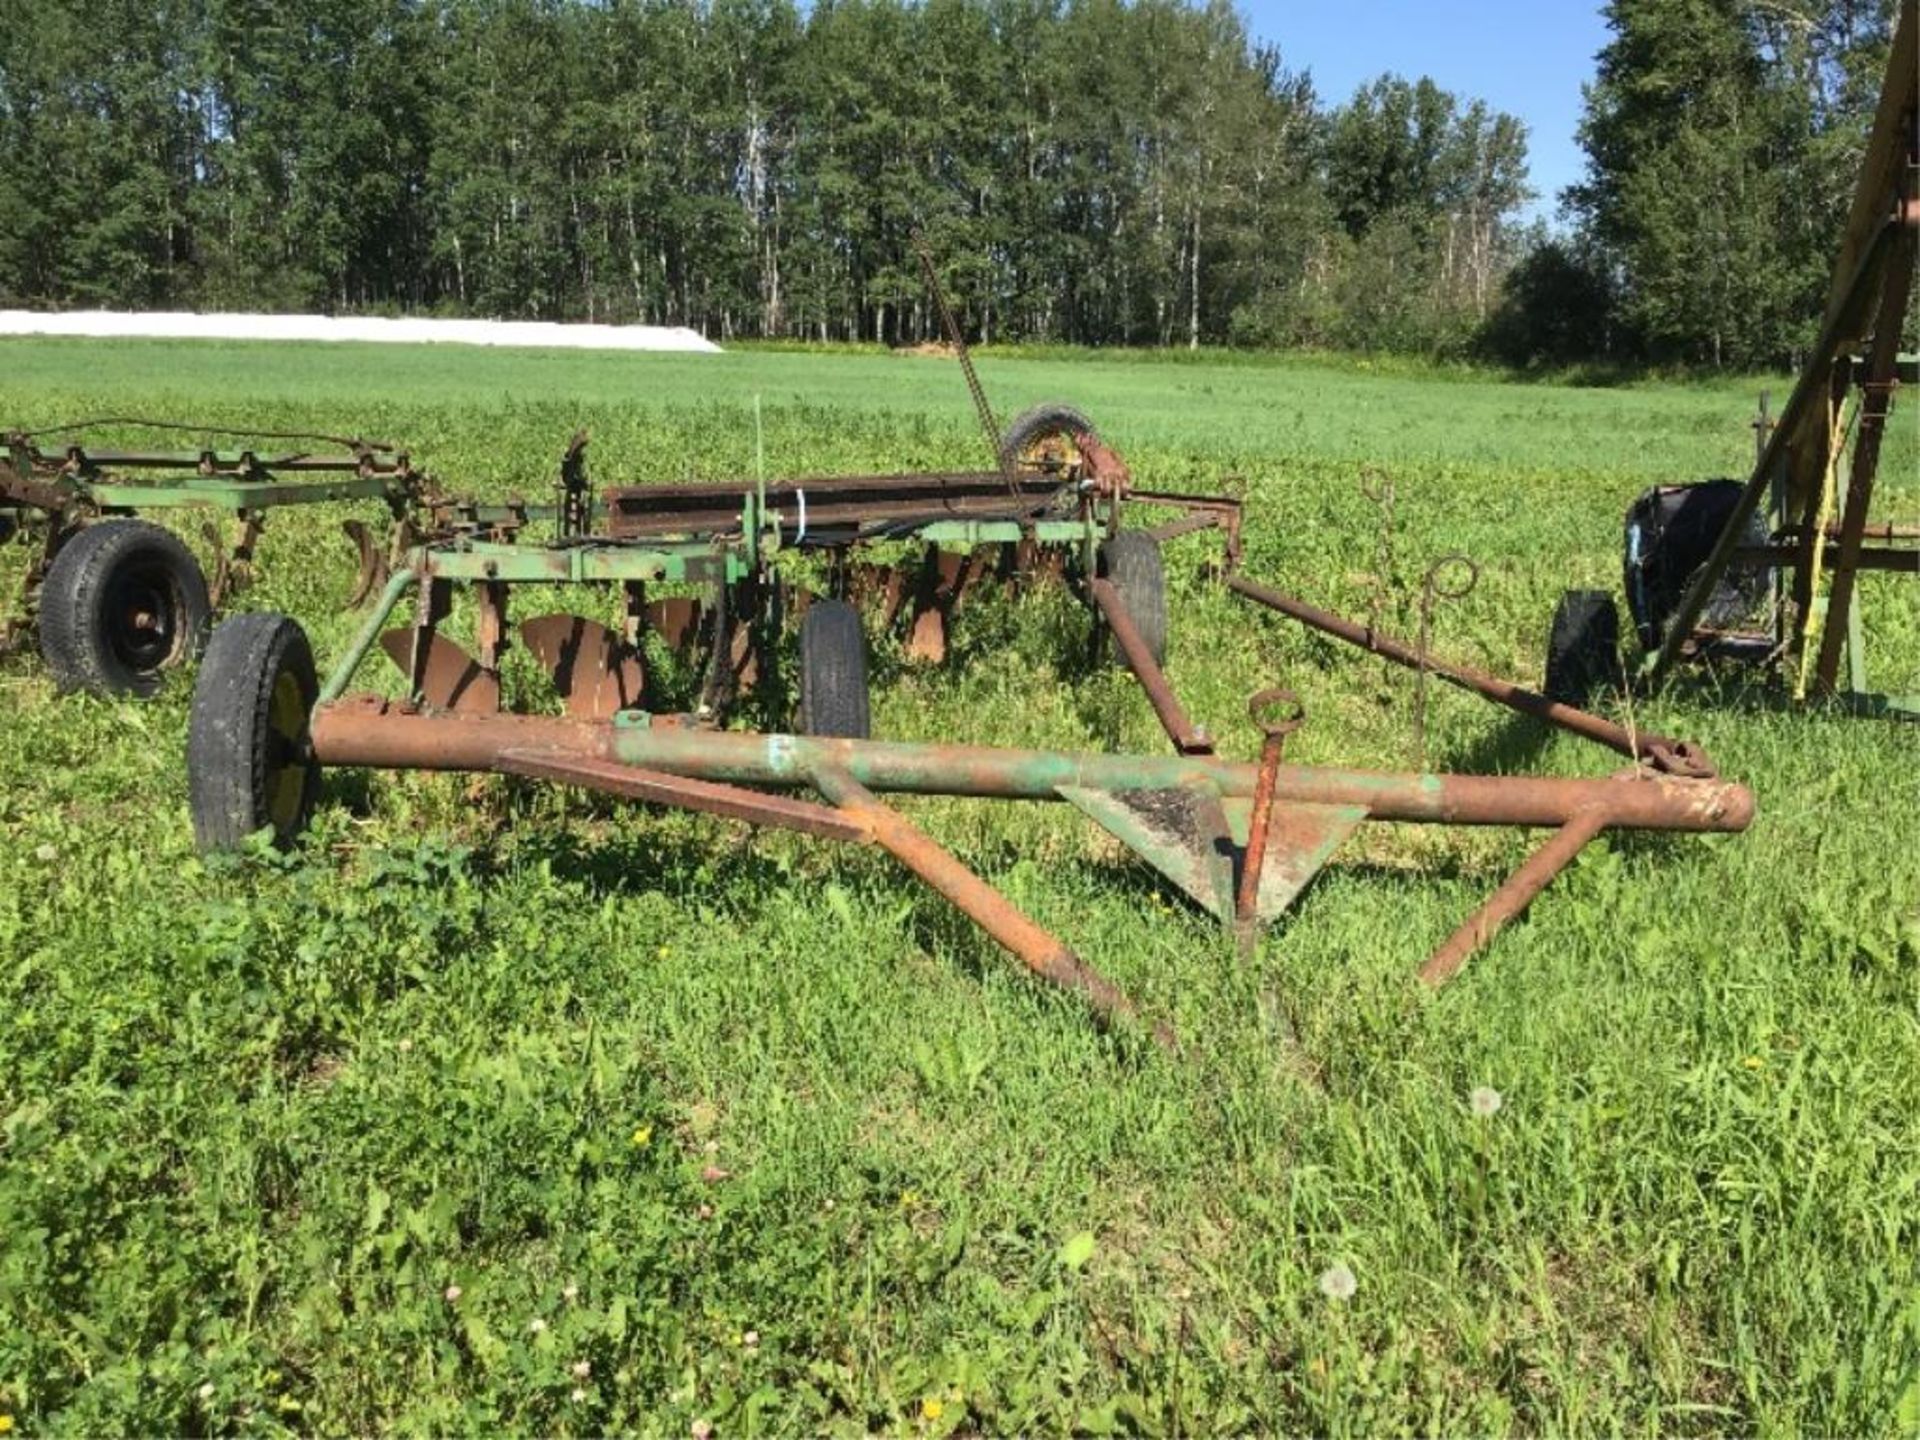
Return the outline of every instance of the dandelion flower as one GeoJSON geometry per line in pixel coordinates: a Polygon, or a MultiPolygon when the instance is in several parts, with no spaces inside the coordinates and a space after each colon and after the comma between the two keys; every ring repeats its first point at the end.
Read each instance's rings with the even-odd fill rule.
{"type": "Polygon", "coordinates": [[[529,1321],[527,1328],[530,1334],[538,1335],[546,1331],[548,1327],[544,1318],[536,1316],[529,1321]]]}
{"type": "Polygon", "coordinates": [[[1343,1302],[1351,1299],[1357,1291],[1357,1279],[1350,1267],[1344,1263],[1337,1263],[1321,1273],[1318,1282],[1321,1292],[1330,1299],[1343,1302]]]}
{"type": "Polygon", "coordinates": [[[922,1399],[920,1408],[921,1414],[924,1419],[931,1422],[939,1420],[944,1412],[944,1404],[938,1397],[928,1396],[922,1399]]]}
{"type": "Polygon", "coordinates": [[[1764,1068],[1765,1062],[1763,1058],[1758,1055],[1750,1055],[1742,1062],[1745,1068],[1754,1071],[1764,1068]]]}
{"type": "Polygon", "coordinates": [[[1489,1086],[1481,1086],[1473,1089],[1470,1095],[1470,1107],[1473,1114],[1481,1118],[1490,1118],[1502,1108],[1504,1101],[1499,1091],[1489,1086]]]}
{"type": "Polygon", "coordinates": [[[0,1434],[5,1434],[12,1431],[15,1423],[13,1417],[9,1414],[0,1414],[0,1434]]]}
{"type": "Polygon", "coordinates": [[[631,1136],[631,1144],[637,1148],[644,1148],[650,1143],[653,1133],[653,1127],[649,1125],[642,1125],[635,1128],[631,1136]]]}

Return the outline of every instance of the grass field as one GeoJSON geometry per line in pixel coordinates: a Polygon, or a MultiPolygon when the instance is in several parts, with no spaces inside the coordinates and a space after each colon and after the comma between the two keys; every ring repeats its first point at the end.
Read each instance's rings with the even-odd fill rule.
{"type": "MultiPolygon", "coordinates": [[[[0,1405],[19,1433],[457,1431],[799,1433],[1607,1432],[1884,1434],[1920,1433],[1920,727],[1786,713],[1735,675],[1693,677],[1638,705],[1637,723],[1701,741],[1761,807],[1746,836],[1612,838],[1596,845],[1446,991],[1422,992],[1415,966],[1527,852],[1523,832],[1377,828],[1352,842],[1251,959],[1063,808],[915,802],[914,817],[1183,1034],[1180,1060],[1101,1032],[880,855],[486,780],[334,776],[312,835],[288,857],[195,858],[186,810],[184,681],[149,706],[55,695],[31,654],[0,667],[0,1405]],[[1338,1264],[1358,1282],[1344,1302],[1318,1284],[1338,1264]]],[[[1744,472],[1756,384],[1575,389],[1324,364],[986,358],[982,373],[1001,413],[1050,397],[1088,409],[1147,485],[1246,488],[1249,573],[1349,613],[1365,613],[1381,547],[1368,466],[1396,487],[1384,619],[1407,628],[1421,571],[1448,551],[1475,557],[1481,584],[1437,617],[1436,648],[1511,675],[1537,676],[1552,600],[1567,584],[1616,584],[1619,513],[1647,483],[1744,472]]],[[[956,368],[935,359],[764,353],[705,358],[0,341],[0,422],[33,425],[101,413],[402,438],[455,489],[543,491],[570,431],[588,426],[601,479],[751,474],[757,395],[772,473],[977,465],[982,449],[956,368]]],[[[1164,750],[1136,688],[1077,662],[1086,621],[1062,596],[963,611],[955,661],[930,672],[881,647],[875,730],[889,736],[1164,750]]],[[[1178,606],[1170,668],[1192,709],[1246,757],[1245,695],[1274,682],[1302,692],[1311,716],[1290,757],[1367,766],[1412,766],[1412,679],[1235,603],[1197,577],[1206,539],[1172,547],[1178,606]]],[[[246,607],[287,609],[308,624],[324,666],[354,628],[337,513],[275,516],[246,607]]],[[[1433,768],[1604,774],[1611,757],[1436,689],[1427,745],[1433,768]]],[[[1870,661],[1886,689],[1920,691],[1920,586],[1867,584],[1870,661]]],[[[1920,519],[1920,450],[1911,403],[1897,414],[1881,513],[1920,519]]]]}

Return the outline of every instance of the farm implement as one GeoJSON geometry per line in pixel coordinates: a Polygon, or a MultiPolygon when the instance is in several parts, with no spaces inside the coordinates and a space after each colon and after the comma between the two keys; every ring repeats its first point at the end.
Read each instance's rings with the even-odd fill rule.
{"type": "MultiPolygon", "coordinates": [[[[0,622],[0,653],[17,646],[37,627],[42,655],[61,688],[146,696],[157,690],[165,672],[199,650],[213,613],[252,579],[255,549],[270,510],[358,499],[384,501],[398,535],[428,486],[405,452],[381,443],[311,434],[248,434],[256,442],[315,442],[338,447],[338,454],[292,449],[157,453],[101,450],[83,443],[79,431],[129,425],[232,436],[242,433],[145,421],[101,419],[45,431],[8,433],[6,464],[0,467],[0,534],[15,535],[33,547],[13,615],[0,622]],[[179,534],[141,517],[187,511],[214,511],[232,522],[231,539],[211,520],[202,531],[217,560],[211,580],[179,534]]],[[[363,521],[345,522],[359,553],[361,573],[352,602],[357,604],[384,574],[387,555],[363,521]]]]}
{"type": "MultiPolygon", "coordinates": [[[[1920,697],[1870,693],[1857,579],[1864,571],[1920,576],[1920,525],[1872,519],[1876,475],[1897,389],[1920,378],[1920,359],[1899,350],[1920,254],[1920,21],[1910,0],[1902,5],[1890,63],[1836,264],[1820,335],[1778,420],[1769,415],[1764,397],[1756,424],[1756,460],[1749,477],[1656,487],[1637,498],[1624,518],[1624,596],[1642,658],[1632,681],[1655,685],[1681,663],[1716,660],[1773,668],[1796,701],[1829,696],[1859,713],[1920,720],[1920,697]]],[[[1615,600],[1607,591],[1575,590],[1563,595],[1552,622],[1547,681],[1548,693],[1576,703],[1622,675],[1615,655],[1621,627],[1615,600]]]]}
{"type": "MultiPolygon", "coordinates": [[[[1160,543],[1180,534],[1217,531],[1225,556],[1214,572],[1244,597],[1337,633],[1345,623],[1238,577],[1240,506],[1229,498],[1136,491],[1124,463],[1076,411],[1048,406],[1016,421],[998,447],[996,472],[591,488],[582,439],[567,450],[551,507],[446,505],[433,509],[430,537],[401,558],[349,649],[320,684],[305,633],[283,615],[243,614],[215,631],[196,685],[189,744],[191,807],[199,844],[226,849],[263,830],[284,845],[304,829],[326,767],[488,773],[537,781],[885,850],[989,933],[1033,973],[1077,993],[1105,1020],[1139,1019],[1125,995],[883,796],[921,794],[1070,804],[1190,899],[1251,943],[1365,821],[1546,827],[1553,836],[1428,959],[1423,978],[1442,984],[1603,830],[1738,831],[1750,822],[1753,801],[1688,745],[1623,732],[1609,722],[1400,646],[1410,664],[1617,749],[1636,762],[1611,778],[1561,779],[1371,772],[1288,764],[1284,745],[1305,714],[1286,691],[1264,690],[1249,705],[1263,742],[1258,763],[1227,761],[1183,708],[1163,668],[1169,616],[1160,543]],[[865,634],[869,624],[901,629],[908,653],[940,658],[954,610],[971,590],[994,580],[1067,583],[1140,683],[1174,753],[1130,755],[885,741],[870,737],[865,634]],[[776,638],[796,614],[800,676],[792,734],[724,728],[730,700],[773,665],[776,638]],[[511,621],[515,593],[554,586],[603,587],[612,623],[568,612],[511,621]],[[677,705],[659,658],[674,648],[699,655],[697,687],[677,705]],[[507,661],[517,647],[551,683],[539,714],[508,703],[529,668],[507,661]],[[352,690],[376,649],[393,661],[401,693],[352,690]],[[792,582],[777,561],[812,553],[818,594],[792,582]],[[448,621],[470,624],[471,650],[444,632],[448,621]],[[879,560],[888,541],[908,556],[879,560]]],[[[1355,643],[1398,645],[1366,630],[1355,643]]]]}

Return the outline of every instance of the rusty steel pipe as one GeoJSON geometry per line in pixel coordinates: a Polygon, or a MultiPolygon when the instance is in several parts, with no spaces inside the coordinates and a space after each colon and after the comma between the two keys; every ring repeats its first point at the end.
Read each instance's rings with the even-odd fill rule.
{"type": "MultiPolygon", "coordinates": [[[[885,805],[844,769],[824,764],[812,770],[811,783],[833,805],[923,881],[969,917],[1036,975],[1081,996],[1105,1022],[1136,1022],[1139,1017],[1131,1001],[1106,977],[1085,964],[1066,946],[896,810],[885,805]]],[[[1167,1049],[1176,1047],[1172,1031],[1162,1023],[1152,1027],[1153,1039],[1167,1049]]]]}
{"type": "Polygon", "coordinates": [[[1601,744],[1625,756],[1658,764],[1669,763],[1667,757],[1697,755],[1688,745],[1657,734],[1631,733],[1621,726],[1589,712],[1556,701],[1501,678],[1423,654],[1414,646],[1242,577],[1229,575],[1224,582],[1239,595],[1404,667],[1429,672],[1492,701],[1601,744]]]}
{"type": "MultiPolygon", "coordinates": [[[[1200,785],[1227,797],[1251,797],[1258,767],[1207,756],[1141,756],[854,740],[501,714],[436,714],[377,699],[352,699],[316,706],[311,725],[312,753],[322,765],[455,771],[500,771],[503,753],[541,750],[727,783],[791,789],[809,785],[820,768],[842,769],[870,791],[1055,801],[1064,786],[1123,792],[1200,785]]],[[[1583,779],[1392,773],[1282,765],[1275,776],[1275,802],[1359,807],[1376,821],[1557,827],[1596,804],[1607,812],[1610,826],[1651,830],[1732,832],[1746,829],[1755,810],[1750,792],[1733,782],[1651,775],[1583,779]]]]}
{"type": "Polygon", "coordinates": [[[1429,958],[1418,974],[1423,983],[1437,988],[1452,979],[1471,956],[1486,946],[1506,923],[1523,912],[1532,901],[1610,821],[1604,809],[1597,807],[1576,813],[1541,846],[1429,958]]]}
{"type": "Polygon", "coordinates": [[[1089,586],[1093,597],[1111,631],[1126,664],[1141,684],[1164,730],[1181,755],[1211,755],[1215,746],[1204,728],[1195,725],[1174,693],[1161,667],[1154,659],[1127,610],[1119,591],[1108,578],[1094,578],[1089,586]]]}

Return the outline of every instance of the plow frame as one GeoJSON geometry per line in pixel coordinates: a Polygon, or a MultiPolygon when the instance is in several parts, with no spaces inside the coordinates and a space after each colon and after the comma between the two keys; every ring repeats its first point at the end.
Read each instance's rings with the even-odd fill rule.
{"type": "MultiPolygon", "coordinates": [[[[1175,1043],[1168,1024],[1141,1020],[1133,1000],[883,797],[900,793],[1071,804],[1251,948],[1263,926],[1283,913],[1347,838],[1365,821],[1546,827],[1550,838],[1433,952],[1419,973],[1426,985],[1443,985],[1595,837],[1610,829],[1738,832],[1751,821],[1753,800],[1692,746],[1620,727],[1353,625],[1238,577],[1240,503],[1227,498],[1130,491],[1095,474],[1064,490],[1054,476],[986,473],[622,488],[592,497],[577,437],[553,507],[441,508],[436,535],[409,551],[323,685],[312,683],[301,732],[278,741],[281,765],[492,773],[549,783],[882,849],[973,920],[1032,973],[1076,993],[1104,1021],[1143,1024],[1162,1045],[1175,1043]],[[998,559],[1017,573],[1051,573],[1044,556],[1060,558],[1151,703],[1175,753],[1159,756],[1028,750],[721,729],[722,704],[671,715],[650,710],[632,636],[653,622],[644,587],[654,583],[706,584],[718,615],[778,616],[770,560],[784,548],[828,550],[835,584],[862,591],[894,621],[907,587],[852,558],[871,539],[911,539],[927,547],[920,579],[955,600],[998,559]],[[1101,573],[1098,547],[1122,533],[1158,540],[1209,529],[1221,532],[1226,560],[1212,572],[1243,597],[1614,749],[1635,763],[1610,777],[1585,780],[1361,771],[1287,764],[1283,741],[1305,714],[1285,691],[1256,695],[1251,716],[1265,737],[1257,763],[1228,762],[1180,704],[1120,574],[1101,573]],[[545,664],[566,707],[562,716],[509,713],[501,702],[510,591],[524,586],[607,583],[624,592],[625,634],[579,616],[542,616],[521,625],[521,641],[545,664]],[[373,649],[383,648],[408,681],[400,699],[348,691],[373,649]],[[439,633],[457,587],[474,595],[478,653],[471,655],[439,633]],[[1148,530],[1122,530],[1121,505],[1131,501],[1171,507],[1178,517],[1148,530]],[[526,540],[523,527],[551,518],[559,533],[546,544],[526,540]]],[[[304,825],[305,811],[271,818],[284,840],[304,825]]],[[[725,670],[735,653],[714,630],[711,664],[725,670]]],[[[704,696],[723,693],[710,673],[704,696]]]]}
{"type": "MultiPolygon", "coordinates": [[[[350,604],[357,604],[384,580],[391,557],[401,546],[409,519],[433,489],[430,476],[414,468],[406,450],[379,442],[310,435],[260,435],[255,439],[319,440],[335,448],[322,452],[282,447],[162,452],[92,448],[78,435],[56,446],[42,447],[41,436],[121,425],[155,427],[151,420],[105,418],[43,432],[9,431],[0,476],[0,513],[10,513],[22,537],[35,546],[11,614],[0,618],[0,651],[17,647],[37,622],[42,588],[61,550],[89,524],[206,511],[232,523],[231,538],[211,519],[201,529],[214,557],[214,574],[205,584],[212,610],[218,610],[253,579],[255,551],[269,512],[293,506],[379,500],[390,514],[391,534],[384,546],[359,519],[342,526],[357,551],[359,574],[350,604]]],[[[201,431],[201,427],[168,425],[156,427],[201,431]]]]}

